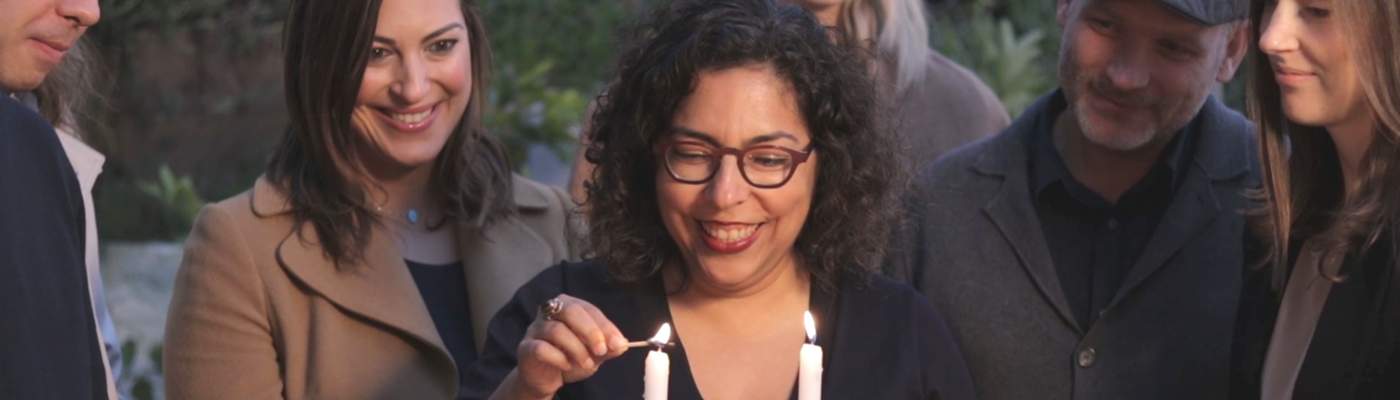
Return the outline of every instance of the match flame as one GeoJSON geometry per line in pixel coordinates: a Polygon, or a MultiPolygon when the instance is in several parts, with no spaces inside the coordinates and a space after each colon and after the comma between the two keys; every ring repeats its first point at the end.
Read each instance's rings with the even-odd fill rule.
{"type": "Polygon", "coordinates": [[[663,346],[668,343],[672,333],[672,329],[669,323],[663,323],[656,334],[648,341],[651,343],[658,346],[663,346]]]}
{"type": "Polygon", "coordinates": [[[804,311],[804,324],[809,344],[810,343],[815,343],[816,331],[815,323],[812,314],[808,311],[804,311]]]}

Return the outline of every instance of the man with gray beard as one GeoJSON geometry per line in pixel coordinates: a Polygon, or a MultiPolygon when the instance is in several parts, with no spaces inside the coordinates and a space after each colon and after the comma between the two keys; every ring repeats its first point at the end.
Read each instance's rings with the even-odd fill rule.
{"type": "Polygon", "coordinates": [[[889,264],[894,274],[915,286],[945,312],[962,346],[981,399],[1219,399],[1228,396],[1229,356],[1243,269],[1245,190],[1257,185],[1256,156],[1249,122],[1210,96],[1211,88],[1232,78],[1249,44],[1245,4],[1234,0],[1058,0],[1057,19],[1063,29],[1059,68],[1059,89],[1041,98],[999,135],[962,147],[920,172],[907,201],[910,218],[899,230],[889,264]]]}

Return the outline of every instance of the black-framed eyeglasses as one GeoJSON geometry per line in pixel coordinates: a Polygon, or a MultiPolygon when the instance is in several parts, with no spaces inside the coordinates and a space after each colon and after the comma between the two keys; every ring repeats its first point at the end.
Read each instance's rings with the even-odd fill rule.
{"type": "Polygon", "coordinates": [[[673,141],[665,144],[661,149],[665,167],[672,178],[680,182],[690,184],[701,184],[709,181],[713,178],[726,155],[734,155],[738,161],[739,170],[744,179],[752,186],[760,188],[774,188],[781,187],[790,180],[798,166],[808,160],[813,150],[812,145],[801,151],[774,145],[761,145],[740,149],[725,147],[718,147],[696,141],[673,141]]]}

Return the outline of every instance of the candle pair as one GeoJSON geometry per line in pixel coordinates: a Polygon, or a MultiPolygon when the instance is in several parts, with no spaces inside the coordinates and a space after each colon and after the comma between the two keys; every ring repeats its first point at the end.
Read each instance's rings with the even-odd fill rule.
{"type": "MultiPolygon", "coordinates": [[[[802,345],[799,356],[798,400],[819,400],[821,396],[822,361],[823,355],[821,347],[816,345],[816,331],[814,319],[809,311],[804,313],[804,326],[807,336],[807,342],[802,345]]],[[[671,328],[669,323],[664,323],[653,338],[645,342],[633,342],[652,344],[657,348],[649,352],[645,364],[644,387],[644,400],[666,400],[668,393],[669,370],[670,364],[669,356],[663,351],[671,336],[671,328]]]]}

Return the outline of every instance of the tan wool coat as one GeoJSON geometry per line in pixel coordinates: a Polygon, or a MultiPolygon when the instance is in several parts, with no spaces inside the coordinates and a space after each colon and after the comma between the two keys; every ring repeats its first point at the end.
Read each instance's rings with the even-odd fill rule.
{"type": "MultiPolygon", "coordinates": [[[[263,178],[249,191],[203,208],[187,241],[184,258],[177,276],[167,324],[164,357],[166,396],[172,399],[451,399],[458,391],[458,370],[438,333],[393,236],[376,228],[360,265],[335,267],[323,253],[309,224],[295,235],[286,197],[263,178]]],[[[572,203],[564,192],[516,176],[514,197],[518,213],[476,234],[458,234],[476,345],[480,350],[490,319],[518,288],[543,269],[577,254],[568,238],[574,228],[569,219],[572,203]]]]}

